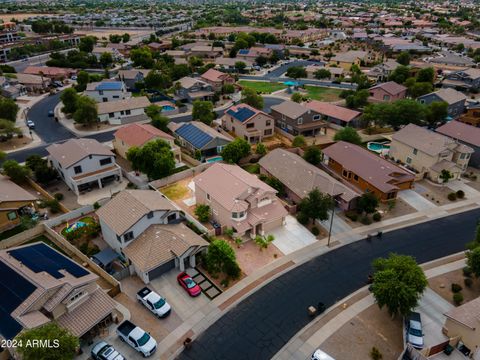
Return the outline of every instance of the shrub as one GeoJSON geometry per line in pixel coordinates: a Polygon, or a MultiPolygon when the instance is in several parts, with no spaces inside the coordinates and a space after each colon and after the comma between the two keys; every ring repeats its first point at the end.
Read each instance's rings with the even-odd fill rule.
{"type": "Polygon", "coordinates": [[[312,234],[316,236],[318,236],[320,234],[320,230],[317,228],[319,227],[313,226],[311,230],[312,234]]]}
{"type": "Polygon", "coordinates": [[[452,283],[451,286],[451,288],[452,292],[457,293],[461,291],[462,289],[461,285],[460,285],[456,283],[452,283]]]}
{"type": "Polygon", "coordinates": [[[64,195],[61,193],[56,193],[55,192],[54,197],[57,201],[60,201],[64,199],[64,195]]]}
{"type": "Polygon", "coordinates": [[[207,222],[210,218],[210,208],[208,205],[202,204],[198,204],[195,210],[195,214],[200,222],[207,222]]]}
{"type": "Polygon", "coordinates": [[[99,203],[97,202],[96,201],[93,205],[94,209],[97,210],[101,207],[99,203]]]}
{"type": "Polygon", "coordinates": [[[364,225],[370,225],[372,223],[372,219],[371,221],[370,217],[366,216],[363,216],[360,221],[362,221],[360,222],[364,225]]]}
{"type": "Polygon", "coordinates": [[[381,220],[382,218],[381,214],[379,212],[375,212],[372,217],[373,219],[373,221],[377,222],[381,220]]]}
{"type": "Polygon", "coordinates": [[[471,277],[472,275],[472,270],[469,266],[465,266],[463,269],[463,275],[466,277],[471,277]]]}
{"type": "Polygon", "coordinates": [[[233,238],[234,232],[233,228],[228,228],[224,231],[224,235],[229,236],[227,237],[233,238]]]}
{"type": "Polygon", "coordinates": [[[470,278],[464,278],[464,284],[467,288],[471,288],[473,284],[473,280],[470,278]]]}
{"type": "Polygon", "coordinates": [[[458,198],[457,197],[456,193],[452,192],[450,193],[449,193],[447,197],[448,197],[448,200],[453,201],[454,201],[458,198]]]}
{"type": "Polygon", "coordinates": [[[453,301],[457,306],[461,304],[463,302],[464,298],[462,294],[463,293],[458,292],[453,294],[453,301]]]}
{"type": "Polygon", "coordinates": [[[249,161],[249,163],[253,164],[258,162],[258,158],[252,157],[249,161]]]}
{"type": "Polygon", "coordinates": [[[370,357],[374,360],[379,360],[383,359],[383,355],[381,353],[376,347],[372,347],[371,351],[370,352],[370,357]]]}
{"type": "Polygon", "coordinates": [[[346,217],[355,222],[358,220],[358,214],[354,211],[347,211],[345,214],[346,217]]]}
{"type": "Polygon", "coordinates": [[[305,225],[308,223],[309,219],[307,215],[302,212],[298,212],[297,215],[297,219],[300,224],[305,225]]]}
{"type": "Polygon", "coordinates": [[[463,199],[465,196],[465,195],[464,191],[460,190],[459,189],[456,193],[456,197],[459,199],[463,199]]]}

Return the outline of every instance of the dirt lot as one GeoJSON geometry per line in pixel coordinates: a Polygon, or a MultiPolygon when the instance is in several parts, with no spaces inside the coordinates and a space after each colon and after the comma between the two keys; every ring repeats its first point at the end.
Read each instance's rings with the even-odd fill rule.
{"type": "Polygon", "coordinates": [[[441,296],[448,301],[453,304],[453,293],[451,290],[451,284],[454,283],[459,284],[463,288],[461,292],[464,298],[464,303],[472,300],[480,296],[480,280],[472,277],[473,283],[472,287],[468,288],[464,283],[464,278],[462,269],[460,269],[429,279],[429,286],[436,292],[441,296]]]}
{"type": "Polygon", "coordinates": [[[321,349],[336,359],[349,360],[370,359],[370,352],[373,346],[380,350],[383,356],[382,360],[396,360],[403,349],[402,324],[400,317],[396,317],[393,321],[386,309],[380,310],[376,304],[371,306],[350,321],[344,325],[321,345],[321,349]]]}
{"type": "Polygon", "coordinates": [[[32,141],[33,140],[29,137],[25,136],[21,138],[16,137],[4,142],[0,142],[0,151],[3,151],[14,150],[18,148],[21,148],[31,143],[32,141]]]}
{"type": "Polygon", "coordinates": [[[0,14],[0,20],[6,21],[10,21],[13,17],[14,18],[21,21],[22,20],[37,16],[50,16],[55,14],[45,13],[46,14],[37,13],[11,13],[9,14],[0,14]]]}
{"type": "MultiPolygon", "coordinates": [[[[443,205],[453,203],[447,197],[449,193],[454,192],[448,187],[448,183],[444,185],[439,185],[441,184],[436,185],[426,180],[422,180],[415,183],[415,190],[425,198],[433,203],[438,206],[442,206],[443,205]]],[[[457,199],[456,202],[462,201],[466,199],[457,199]]]]}

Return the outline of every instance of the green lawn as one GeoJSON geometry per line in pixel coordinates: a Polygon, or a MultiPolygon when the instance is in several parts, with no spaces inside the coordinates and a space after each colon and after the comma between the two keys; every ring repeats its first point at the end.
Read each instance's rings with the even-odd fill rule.
{"type": "Polygon", "coordinates": [[[287,86],[281,83],[272,83],[268,82],[256,81],[241,80],[237,83],[244,87],[252,88],[258,92],[265,93],[270,93],[287,88],[287,86]]]}
{"type": "Polygon", "coordinates": [[[258,174],[260,171],[260,165],[257,163],[253,164],[250,164],[243,166],[243,169],[252,174],[258,174]]]}
{"type": "Polygon", "coordinates": [[[305,89],[307,92],[309,97],[314,100],[317,100],[329,102],[334,102],[340,100],[339,96],[342,91],[342,90],[330,88],[314,86],[307,85],[306,84],[305,89]]]}

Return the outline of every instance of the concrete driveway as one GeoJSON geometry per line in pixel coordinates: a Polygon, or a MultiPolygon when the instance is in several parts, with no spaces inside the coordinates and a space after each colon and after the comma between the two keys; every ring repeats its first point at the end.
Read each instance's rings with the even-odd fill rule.
{"type": "Polygon", "coordinates": [[[286,225],[279,227],[269,233],[275,236],[273,243],[282,253],[286,255],[302,248],[308,245],[317,241],[314,235],[306,228],[299,223],[296,218],[290,215],[287,215],[286,220],[286,225]]]}
{"type": "Polygon", "coordinates": [[[452,181],[447,184],[448,188],[449,188],[456,192],[456,191],[461,190],[465,193],[465,197],[468,198],[478,197],[480,196],[480,192],[470,186],[461,180],[456,180],[452,181]]]}
{"type": "Polygon", "coordinates": [[[421,195],[413,190],[403,190],[398,193],[398,197],[405,201],[409,205],[414,208],[418,211],[426,211],[434,209],[437,209],[437,206],[433,204],[433,203],[426,199],[421,195]]]}

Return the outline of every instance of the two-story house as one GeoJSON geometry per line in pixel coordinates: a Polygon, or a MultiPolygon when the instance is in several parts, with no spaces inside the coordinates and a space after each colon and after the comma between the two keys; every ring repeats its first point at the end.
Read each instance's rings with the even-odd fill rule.
{"type": "Polygon", "coordinates": [[[231,165],[216,163],[202,173],[194,177],[196,204],[208,204],[212,213],[212,218],[224,228],[231,228],[239,237],[255,238],[256,235],[263,235],[276,228],[283,225],[287,212],[276,195],[277,191],[253,175],[236,165],[231,165]]]}
{"type": "Polygon", "coordinates": [[[466,112],[459,117],[458,121],[476,127],[480,127],[480,106],[479,104],[475,104],[467,107],[466,112]]]}
{"type": "Polygon", "coordinates": [[[0,324],[0,337],[11,340],[24,329],[32,329],[54,321],[61,327],[67,329],[76,337],[82,337],[95,327],[101,328],[107,326],[115,320],[115,312],[116,302],[97,284],[98,276],[43,242],[36,242],[31,244],[23,245],[18,247],[0,250],[0,287],[2,291],[0,298],[1,319],[0,324]]]}
{"type": "Polygon", "coordinates": [[[480,69],[474,68],[468,68],[463,70],[457,71],[446,75],[442,83],[442,87],[449,87],[457,89],[461,89],[467,91],[474,90],[480,90],[480,69]]]}
{"type": "Polygon", "coordinates": [[[0,232],[16,226],[20,223],[22,214],[24,214],[24,210],[36,208],[35,202],[37,198],[21,187],[13,182],[8,178],[0,174],[0,232]]]}
{"type": "Polygon", "coordinates": [[[196,255],[206,249],[208,243],[183,224],[181,222],[183,218],[180,210],[174,206],[160,192],[149,190],[124,190],[115,196],[106,204],[96,211],[105,241],[116,251],[124,255],[132,264],[131,271],[135,273],[146,283],[174,268],[178,268],[183,272],[187,266],[196,266],[196,255]]]}
{"type": "Polygon", "coordinates": [[[79,138],[81,139],[71,139],[63,143],[52,144],[46,148],[49,154],[49,163],[56,169],[63,180],[72,191],[78,195],[83,191],[97,186],[101,188],[113,181],[119,181],[123,178],[121,168],[115,163],[115,156],[110,149],[93,139],[79,138]]]}
{"type": "Polygon", "coordinates": [[[287,100],[279,104],[271,106],[271,116],[274,118],[275,126],[293,135],[314,136],[321,134],[325,134],[327,126],[326,122],[322,120],[322,115],[311,109],[301,104],[288,100],[287,100]]]}
{"type": "Polygon", "coordinates": [[[464,94],[454,89],[450,88],[443,88],[439,90],[419,97],[417,99],[420,103],[428,105],[434,102],[445,102],[448,104],[447,111],[449,116],[454,119],[457,118],[463,114],[465,110],[465,102],[467,98],[464,94]]]}
{"type": "Polygon", "coordinates": [[[370,101],[383,102],[392,102],[397,100],[404,99],[406,96],[407,91],[407,87],[404,86],[393,81],[388,81],[390,82],[381,83],[372,87],[369,89],[370,101]]]}
{"type": "Polygon", "coordinates": [[[212,86],[214,91],[221,91],[223,86],[227,84],[233,84],[235,83],[235,79],[230,75],[217,70],[211,68],[201,75],[201,79],[212,86]]]}
{"type": "Polygon", "coordinates": [[[27,90],[26,87],[19,83],[17,79],[15,78],[9,78],[2,76],[0,76],[0,95],[1,95],[7,98],[14,99],[27,94],[27,90]]]}
{"type": "Polygon", "coordinates": [[[356,127],[360,127],[360,120],[361,114],[360,112],[330,103],[314,100],[306,103],[305,106],[316,113],[321,115],[320,120],[323,120],[329,123],[344,127],[347,126],[356,127]]]}
{"type": "Polygon", "coordinates": [[[199,79],[194,78],[190,77],[182,77],[178,82],[179,85],[176,85],[176,89],[175,93],[179,100],[184,101],[192,102],[196,100],[211,100],[214,94],[213,86],[199,79]]]}
{"type": "Polygon", "coordinates": [[[472,153],[470,158],[469,165],[480,169],[480,127],[476,127],[457,121],[451,121],[441,126],[436,129],[437,132],[447,136],[454,139],[467,146],[472,148],[474,152],[472,153]]]}
{"type": "Polygon", "coordinates": [[[330,66],[335,66],[340,67],[347,71],[350,71],[352,66],[355,65],[359,66],[364,63],[366,64],[375,61],[375,54],[370,51],[352,50],[346,51],[348,52],[338,54],[332,58],[331,58],[329,62],[330,66]]]}
{"type": "Polygon", "coordinates": [[[273,136],[274,132],[274,119],[269,115],[244,103],[234,106],[233,106],[226,110],[222,119],[222,125],[225,130],[232,132],[238,137],[243,138],[251,144],[255,144],[263,141],[263,139],[273,136]]]}
{"type": "Polygon", "coordinates": [[[117,75],[117,80],[124,82],[127,88],[127,89],[131,90],[136,89],[136,84],[144,81],[145,78],[151,70],[147,69],[131,69],[129,70],[119,70],[119,71],[117,75]]]}
{"type": "Polygon", "coordinates": [[[148,121],[149,119],[145,112],[145,108],[151,105],[150,100],[145,96],[138,97],[132,97],[120,100],[102,102],[97,105],[98,122],[107,122],[112,125],[119,125],[137,122],[148,121]]]}
{"type": "Polygon", "coordinates": [[[105,81],[89,83],[86,88],[85,95],[95,100],[97,103],[113,101],[126,99],[131,97],[131,93],[127,91],[126,84],[120,81],[103,80],[105,81]]]}
{"type": "Polygon", "coordinates": [[[392,140],[389,152],[389,156],[395,160],[403,163],[414,170],[422,177],[427,177],[441,184],[443,181],[440,177],[442,170],[447,170],[453,175],[453,179],[459,179],[462,173],[464,173],[468,165],[473,149],[470,147],[460,143],[453,139],[418,126],[413,124],[409,124],[392,136],[392,140]]]}
{"type": "Polygon", "coordinates": [[[389,59],[384,62],[375,66],[368,70],[367,74],[366,72],[368,78],[375,81],[382,82],[380,81],[385,81],[389,78],[392,73],[400,64],[394,60],[393,59],[389,59]]]}

